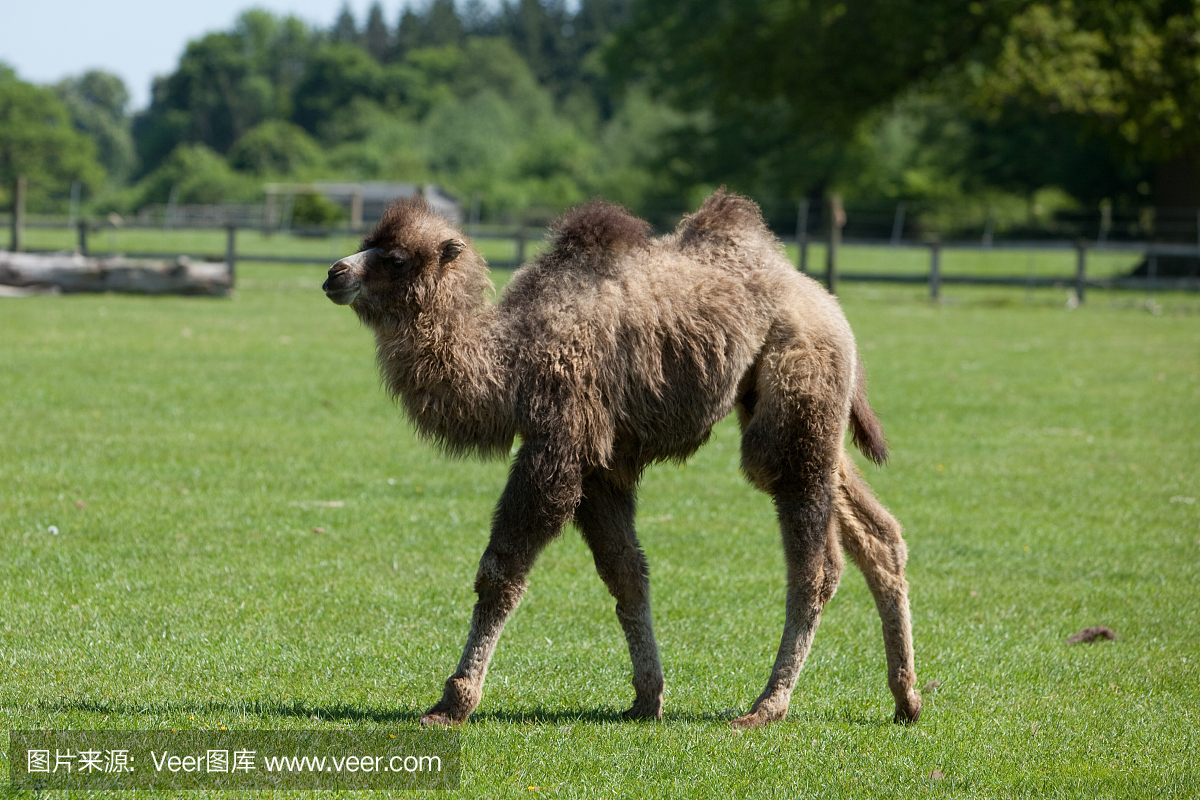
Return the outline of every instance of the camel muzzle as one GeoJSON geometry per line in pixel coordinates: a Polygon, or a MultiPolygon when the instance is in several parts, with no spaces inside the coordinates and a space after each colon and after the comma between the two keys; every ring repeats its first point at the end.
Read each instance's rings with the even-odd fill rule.
{"type": "Polygon", "coordinates": [[[349,305],[359,296],[359,287],[357,282],[347,286],[337,286],[333,285],[333,277],[326,280],[322,287],[328,298],[336,304],[341,305],[349,305]]]}
{"type": "Polygon", "coordinates": [[[349,305],[358,297],[361,287],[361,276],[366,264],[366,257],[372,251],[363,251],[342,259],[332,265],[329,271],[327,279],[322,285],[322,289],[333,302],[339,305],[349,305]]]}

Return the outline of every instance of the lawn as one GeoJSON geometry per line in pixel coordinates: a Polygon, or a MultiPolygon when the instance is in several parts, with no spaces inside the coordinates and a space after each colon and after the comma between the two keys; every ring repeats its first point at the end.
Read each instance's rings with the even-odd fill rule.
{"type": "MultiPolygon", "coordinates": [[[[1084,308],[1065,309],[1066,292],[946,288],[942,305],[925,302],[922,288],[845,284],[842,296],[871,376],[871,397],[892,442],[890,466],[864,470],[877,493],[906,526],[919,686],[935,680],[918,726],[893,726],[878,619],[864,582],[852,565],[828,607],[786,721],[762,730],[736,733],[726,721],[752,702],[766,679],[783,624],[783,569],[772,508],[739,477],[737,427],[727,420],[688,465],[655,467],[642,484],[639,527],[651,567],[657,629],[668,683],[662,723],[627,723],[616,716],[632,700],[627,653],[607,594],[573,528],[547,550],[499,646],[480,709],[463,732],[463,797],[1011,797],[1195,797],[1200,791],[1200,303],[1195,296],[1092,292],[1084,308]],[[1098,623],[1116,630],[1116,642],[1068,646],[1066,636],[1098,623]]],[[[66,296],[0,300],[0,732],[18,729],[414,728],[455,664],[469,624],[472,579],[506,466],[444,459],[416,439],[378,386],[370,334],[319,293],[322,269],[245,264],[233,299],[66,296]]]]}

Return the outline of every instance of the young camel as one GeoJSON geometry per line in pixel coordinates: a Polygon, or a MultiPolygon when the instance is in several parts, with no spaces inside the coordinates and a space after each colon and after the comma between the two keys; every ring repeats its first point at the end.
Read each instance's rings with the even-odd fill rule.
{"type": "Polygon", "coordinates": [[[921,711],[914,670],[902,527],[872,495],[843,448],[848,425],[859,449],[879,464],[887,457],[882,431],[870,408],[851,330],[833,296],[789,264],[753,201],[719,191],[668,236],[650,239],[646,223],[599,199],[567,213],[557,224],[550,252],[515,273],[498,306],[487,299],[492,287],[483,258],[418,198],[393,204],[357,254],[335,262],[323,287],[332,302],[350,306],[375,334],[380,367],[389,392],[400,399],[417,430],[450,453],[507,456],[515,435],[522,437],[474,583],[478,597],[465,650],[439,701],[420,719],[426,725],[463,724],[479,703],[487,670],[503,626],[525,592],[528,574],[543,547],[571,520],[577,524],[613,597],[631,656],[635,699],[626,718],[661,718],[664,682],[651,617],[647,564],[634,530],[635,489],[644,468],[654,461],[686,459],[706,441],[713,426],[736,408],[742,432],[741,463],[751,483],[774,498],[787,566],[786,622],[769,682],[748,713],[732,722],[742,728],[759,726],[783,718],[824,607],[840,582],[844,547],[864,573],[882,619],[890,688],[896,700],[895,721],[915,722],[921,711]]]}

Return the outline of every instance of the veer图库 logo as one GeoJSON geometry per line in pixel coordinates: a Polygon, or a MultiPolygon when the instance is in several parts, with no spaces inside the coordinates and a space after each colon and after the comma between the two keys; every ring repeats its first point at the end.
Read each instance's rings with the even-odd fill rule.
{"type": "Polygon", "coordinates": [[[311,731],[307,730],[133,731],[12,731],[9,740],[11,790],[113,790],[136,789],[186,790],[325,789],[358,790],[418,790],[458,788],[461,773],[459,733],[452,731],[311,731]]]}

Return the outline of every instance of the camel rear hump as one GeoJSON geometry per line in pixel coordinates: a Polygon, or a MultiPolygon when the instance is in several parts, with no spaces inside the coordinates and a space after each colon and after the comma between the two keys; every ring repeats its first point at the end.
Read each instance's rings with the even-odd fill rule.
{"type": "Polygon", "coordinates": [[[706,199],[697,211],[683,218],[676,230],[682,248],[698,246],[712,241],[727,241],[748,238],[774,238],[763,221],[760,208],[753,200],[727,191],[722,188],[706,199]]]}

